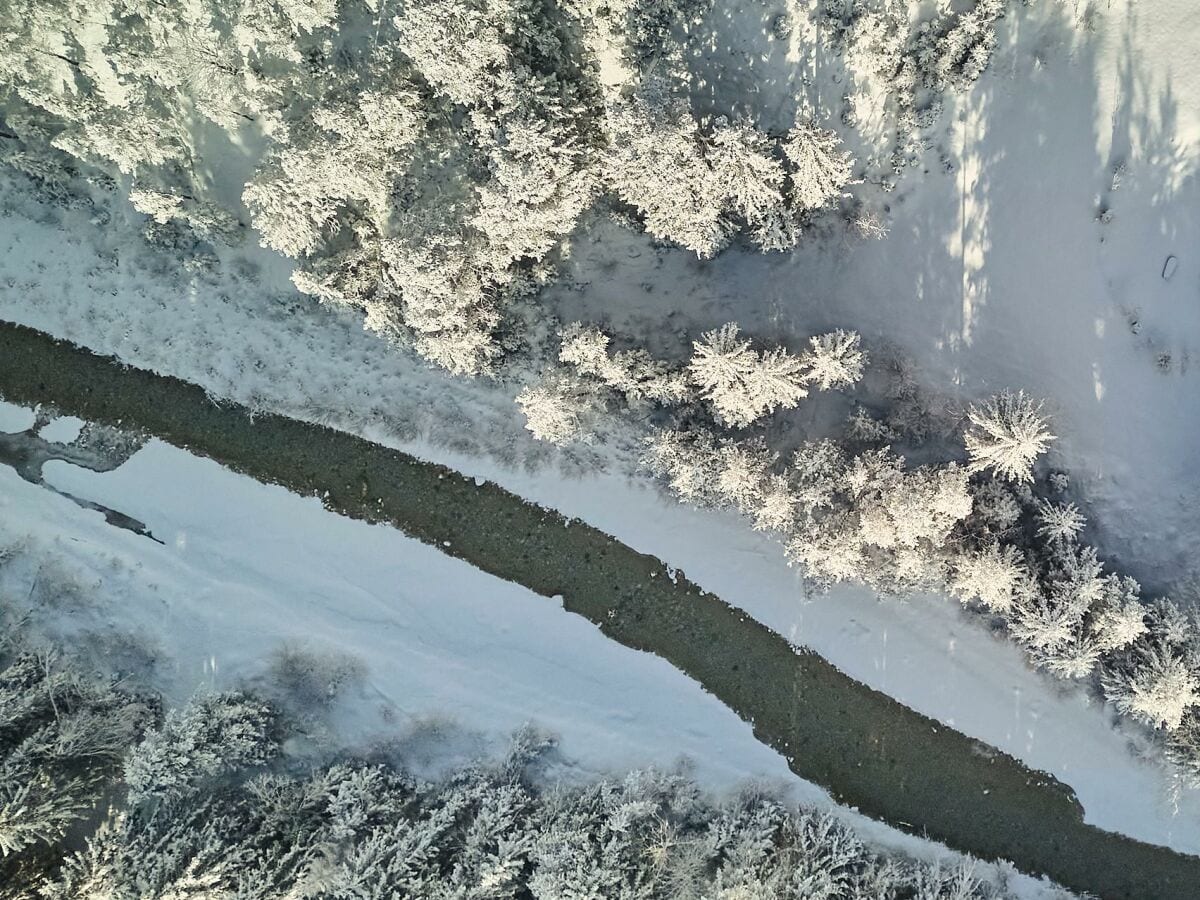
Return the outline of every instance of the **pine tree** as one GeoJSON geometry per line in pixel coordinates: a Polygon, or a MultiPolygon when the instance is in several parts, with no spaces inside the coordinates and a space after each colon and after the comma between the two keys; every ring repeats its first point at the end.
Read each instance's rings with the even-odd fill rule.
{"type": "Polygon", "coordinates": [[[610,148],[604,159],[606,180],[614,192],[641,213],[647,232],[661,239],[669,240],[695,252],[701,258],[713,257],[728,244],[734,229],[726,214],[726,196],[703,153],[700,131],[685,102],[666,98],[664,87],[653,81],[633,100],[616,102],[609,108],[606,120],[610,134],[610,148]]]}
{"type": "Polygon", "coordinates": [[[805,377],[808,382],[815,383],[822,391],[853,385],[861,379],[866,358],[860,347],[859,334],[839,329],[833,332],[810,338],[810,349],[803,359],[810,370],[805,377]]]}
{"type": "Polygon", "coordinates": [[[853,164],[851,155],[844,150],[836,133],[821,128],[811,121],[798,121],[783,144],[783,151],[790,163],[790,197],[798,210],[814,210],[830,205],[844,194],[846,186],[850,183],[853,164]]]}
{"type": "Polygon", "coordinates": [[[1051,542],[1069,542],[1075,540],[1087,521],[1073,503],[1056,504],[1046,500],[1039,500],[1037,506],[1037,517],[1039,524],[1036,532],[1038,537],[1051,542]]]}
{"type": "Polygon", "coordinates": [[[205,782],[242,767],[264,764],[280,751],[273,737],[274,715],[268,706],[241,693],[234,692],[199,696],[183,711],[172,711],[161,729],[149,735],[126,759],[124,773],[133,803],[156,797],[170,797],[189,793],[205,782]]]}
{"type": "Polygon", "coordinates": [[[1043,453],[1054,436],[1046,429],[1046,420],[1041,414],[1042,404],[1026,396],[1023,391],[1015,393],[1006,391],[991,398],[981,405],[972,405],[967,413],[971,426],[963,437],[971,459],[970,470],[976,472],[990,469],[1003,478],[1018,482],[1032,481],[1032,466],[1037,457],[1043,453]]]}
{"type": "Polygon", "coordinates": [[[750,342],[738,338],[739,329],[736,323],[729,323],[721,328],[705,333],[699,341],[693,342],[694,351],[689,367],[692,381],[710,402],[722,420],[735,427],[744,426],[778,408],[792,408],[808,393],[804,386],[804,359],[792,355],[782,348],[776,348],[760,355],[750,349],[750,342]]]}
{"type": "Polygon", "coordinates": [[[1014,546],[993,542],[980,551],[961,555],[955,558],[949,587],[952,593],[964,602],[976,599],[993,612],[1005,613],[1010,610],[1019,587],[1027,577],[1020,561],[1020,555],[1014,546]]]}
{"type": "Polygon", "coordinates": [[[563,445],[586,438],[588,434],[587,421],[593,405],[574,379],[563,376],[551,376],[534,385],[525,387],[516,397],[516,402],[526,418],[526,427],[536,439],[559,445],[563,445]]]}
{"type": "Polygon", "coordinates": [[[1180,651],[1174,648],[1150,644],[1139,646],[1123,665],[1105,671],[1102,676],[1105,695],[1121,712],[1154,727],[1172,730],[1179,727],[1188,709],[1200,704],[1200,685],[1194,668],[1180,651]]]}

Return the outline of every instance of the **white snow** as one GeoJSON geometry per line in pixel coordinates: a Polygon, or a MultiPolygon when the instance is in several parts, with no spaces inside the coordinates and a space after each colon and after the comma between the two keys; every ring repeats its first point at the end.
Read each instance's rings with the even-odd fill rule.
{"type": "Polygon", "coordinates": [[[1131,754],[1132,736],[1100,702],[1072,684],[1055,681],[1029,668],[1018,648],[1001,635],[993,636],[950,599],[920,595],[904,601],[879,599],[866,589],[841,584],[828,592],[806,596],[799,572],[785,565],[779,546],[734,515],[680,506],[649,486],[612,473],[567,477],[555,471],[521,472],[440,448],[410,444],[408,451],[491,481],[522,496],[588,522],[638,550],[670,562],[685,576],[799,645],[807,645],[849,675],[917,710],[1053,775],[1074,788],[1090,824],[1185,852],[1200,853],[1200,792],[1187,791],[1176,797],[1160,765],[1131,754]]]}
{"type": "MultiPolygon", "coordinates": [[[[956,853],[833,805],[823,790],[792,775],[782,757],[754,739],[750,726],[659,657],[622,647],[555,602],[475,569],[385,526],[372,526],[330,514],[317,501],[253,481],[154,439],[117,470],[99,475],[58,461],[45,466],[50,483],[144,519],[164,546],[105,524],[102,518],[0,467],[0,542],[22,541],[62,585],[75,584],[63,624],[73,630],[135,635],[159,660],[154,678],[170,703],[179,704],[198,688],[229,688],[260,672],[271,652],[285,644],[355,657],[366,666],[365,685],[353,690],[334,720],[339,745],[360,745],[397,736],[407,728],[433,727],[446,740],[494,753],[514,730],[529,721],[558,735],[569,766],[558,775],[583,778],[654,765],[667,768],[684,761],[707,789],[724,793],[751,779],[777,784],[798,802],[830,809],[877,845],[927,859],[956,859],[956,853]]],[[[1041,880],[1009,874],[1019,897],[1053,896],[1041,880]]],[[[0,586],[22,576],[0,567],[0,586]]],[[[0,412],[11,417],[14,407],[0,402],[0,412]]]]}
{"type": "Polygon", "coordinates": [[[26,430],[34,424],[35,416],[32,410],[6,402],[0,400],[0,432],[13,433],[26,430]]]}
{"type": "MultiPolygon", "coordinates": [[[[618,248],[578,241],[568,282],[555,293],[560,310],[604,314],[632,335],[685,327],[693,334],[735,318],[752,334],[805,335],[843,326],[861,331],[867,349],[886,339],[915,359],[932,388],[975,399],[1007,386],[1047,397],[1057,441],[1051,459],[1069,470],[1108,548],[1134,574],[1159,584],[1187,575],[1200,548],[1200,479],[1195,478],[1200,397],[1191,357],[1200,332],[1197,142],[1200,138],[1200,19],[1185,0],[1146,4],[1115,0],[1101,11],[1101,31],[1090,37],[1075,31],[1073,6],[1057,2],[1012,11],[995,64],[970,94],[949,104],[936,140],[956,164],[954,172],[904,180],[893,194],[873,197],[891,204],[891,234],[881,242],[833,246],[813,241],[789,259],[731,252],[703,264],[683,252],[658,254],[641,239],[624,239],[618,248]],[[1094,221],[1102,205],[1113,209],[1111,223],[1094,221]],[[1115,190],[1113,169],[1126,164],[1115,190]]],[[[0,225],[0,314],[259,406],[329,421],[449,464],[588,521],[664,561],[794,640],[813,647],[847,672],[937,719],[1045,769],[1075,788],[1091,823],[1190,852],[1200,851],[1200,806],[1190,793],[1175,814],[1159,769],[1133,758],[1105,711],[1079,691],[1029,671],[1016,650],[939,598],[883,603],[850,587],[806,601],[775,547],[728,516],[686,510],[617,474],[571,479],[546,467],[532,475],[479,457],[482,443],[514,460],[536,458],[511,402],[514,386],[464,385],[432,373],[358,331],[352,317],[328,310],[289,316],[277,260],[258,284],[192,277],[182,288],[142,265],[117,219],[105,234],[86,231],[76,217],[67,236],[52,223],[10,214],[0,225]]],[[[116,473],[96,477],[50,465],[54,478],[85,480],[96,498],[146,521],[155,532],[170,523],[186,537],[162,552],[162,565],[182,566],[201,526],[183,526],[186,505],[216,502],[178,492],[177,507],[122,477],[158,452],[147,449],[116,473]]],[[[218,568],[189,567],[185,581],[214,586],[229,567],[254,581],[264,561],[221,556],[218,568]]],[[[771,79],[748,68],[738,75],[763,86],[762,102],[794,103],[795,79],[771,79]]],[[[844,88],[813,69],[815,88],[830,109],[844,88]]],[[[330,590],[358,569],[327,569],[319,582],[330,590]]],[[[55,509],[64,522],[93,514],[55,509]]],[[[266,544],[267,559],[287,548],[266,544]]]]}
{"type": "Polygon", "coordinates": [[[40,437],[50,442],[69,443],[77,438],[85,423],[80,418],[69,416],[62,416],[52,420],[39,433],[40,437]]]}

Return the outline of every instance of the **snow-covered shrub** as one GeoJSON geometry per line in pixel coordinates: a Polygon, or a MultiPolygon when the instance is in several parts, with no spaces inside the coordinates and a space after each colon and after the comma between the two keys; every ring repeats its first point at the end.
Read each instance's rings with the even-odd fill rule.
{"type": "Polygon", "coordinates": [[[263,693],[301,714],[309,714],[333,703],[349,685],[361,681],[366,671],[363,663],[353,656],[337,651],[320,651],[302,645],[286,644],[272,654],[265,677],[267,687],[263,693]]]}
{"type": "Polygon", "coordinates": [[[981,405],[972,405],[967,413],[971,424],[964,436],[964,442],[970,455],[972,471],[992,470],[999,476],[1014,481],[1031,481],[1033,463],[1045,450],[1054,437],[1047,429],[1045,417],[1041,414],[1042,404],[1025,395],[1023,391],[1016,392],[1006,391],[990,398],[981,405]]]}
{"type": "Polygon", "coordinates": [[[171,711],[161,729],[151,732],[133,751],[125,762],[124,776],[133,802],[156,798],[168,798],[190,793],[204,783],[242,767],[263,764],[279,752],[274,738],[275,716],[269,707],[256,699],[240,693],[200,695],[182,710],[171,711]]]}

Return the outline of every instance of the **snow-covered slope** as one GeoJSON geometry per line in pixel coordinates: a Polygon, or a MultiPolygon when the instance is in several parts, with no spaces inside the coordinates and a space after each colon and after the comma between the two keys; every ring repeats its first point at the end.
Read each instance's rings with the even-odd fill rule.
{"type": "MultiPolygon", "coordinates": [[[[261,674],[272,653],[284,645],[360,661],[366,669],[363,683],[351,686],[330,716],[328,741],[341,747],[395,739],[444,763],[499,751],[514,730],[530,722],[559,736],[564,761],[553,774],[570,779],[685,763],[705,788],[723,793],[751,780],[777,785],[796,801],[830,809],[876,844],[927,859],[955,859],[957,854],[833,805],[824,791],[791,775],[783,758],[754,739],[750,726],[663,660],[611,642],[589,623],[521,587],[496,579],[391,529],[340,518],[310,500],[252,480],[153,440],[127,463],[102,477],[66,464],[47,465],[48,481],[147,517],[164,546],[107,525],[100,518],[0,467],[0,546],[25,545],[0,571],[0,587],[48,602],[36,619],[58,612],[61,634],[98,633],[128,654],[122,635],[131,635],[156,662],[152,678],[171,704],[181,703],[199,688],[229,688],[261,674]]],[[[1013,889],[1028,898],[1055,896],[1043,882],[1009,872],[1013,889]]],[[[0,401],[0,426],[20,428],[33,416],[0,401]]]]}

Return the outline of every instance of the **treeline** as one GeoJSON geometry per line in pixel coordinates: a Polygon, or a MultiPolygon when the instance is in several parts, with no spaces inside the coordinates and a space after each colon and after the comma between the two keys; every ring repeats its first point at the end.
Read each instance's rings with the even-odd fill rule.
{"type": "Polygon", "coordinates": [[[432,781],[416,777],[382,753],[322,760],[290,758],[283,748],[291,728],[287,709],[244,692],[206,694],[163,716],[156,700],[79,671],[56,653],[31,649],[10,626],[0,656],[0,899],[9,900],[95,900],[192,897],[269,900],[405,897],[490,900],[596,898],[768,900],[992,898],[1000,893],[968,864],[944,866],[875,853],[851,831],[823,812],[791,810],[768,792],[750,789],[728,802],[714,803],[682,775],[646,771],[580,785],[552,785],[544,771],[554,743],[528,730],[517,735],[505,759],[465,767],[432,781]]]}
{"type": "MultiPolygon", "coordinates": [[[[686,43],[710,12],[704,0],[545,3],[540,0],[421,0],[392,7],[367,0],[199,0],[183,4],[144,0],[15,0],[0,7],[6,51],[0,58],[0,157],[67,202],[88,202],[76,187],[82,175],[95,193],[120,189],[147,218],[146,234],[194,266],[216,261],[205,244],[238,241],[249,224],[263,244],[295,260],[294,283],[308,295],[362,309],[367,326],[459,374],[486,371],[524,340],[521,320],[511,310],[552,278],[560,245],[601,198],[656,237],[711,257],[740,234],[765,251],[788,251],[816,211],[840,204],[854,166],[836,135],[804,112],[783,132],[768,131],[746,114],[697,113],[690,101],[686,43]],[[256,168],[244,185],[214,183],[241,168],[246,153],[256,168]],[[232,186],[243,203],[226,202],[232,186]]],[[[930,21],[909,22],[906,5],[836,1],[820,10],[853,70],[877,79],[913,110],[919,92],[934,109],[940,91],[970,83],[990,58],[999,0],[982,0],[972,12],[939,11],[930,21]]]]}
{"type": "Polygon", "coordinates": [[[1054,472],[1035,479],[1035,464],[1053,440],[1041,403],[1020,392],[1004,392],[952,416],[937,415],[906,376],[896,377],[883,416],[858,407],[837,439],[805,440],[781,458],[759,428],[771,412],[796,406],[811,388],[850,387],[861,378],[866,360],[856,335],[841,331],[813,338],[801,354],[779,347],[755,350],[733,323],[695,340],[691,360],[681,367],[653,358],[642,349],[611,351],[611,338],[596,329],[571,326],[563,330],[559,366],[518,397],[534,435],[561,443],[586,438],[588,415],[633,413],[646,437],[643,464],[683,503],[740,510],[755,529],[773,534],[810,582],[820,587],[851,580],[891,595],[925,591],[946,593],[1003,627],[1036,665],[1058,677],[1092,682],[1119,712],[1158,733],[1178,774],[1200,786],[1200,632],[1195,618],[1170,599],[1145,599],[1136,580],[1106,570],[1094,548],[1081,539],[1086,519],[1068,497],[1068,476],[1054,472]],[[938,419],[963,450],[967,461],[910,466],[893,445],[926,446],[938,419]]]}

